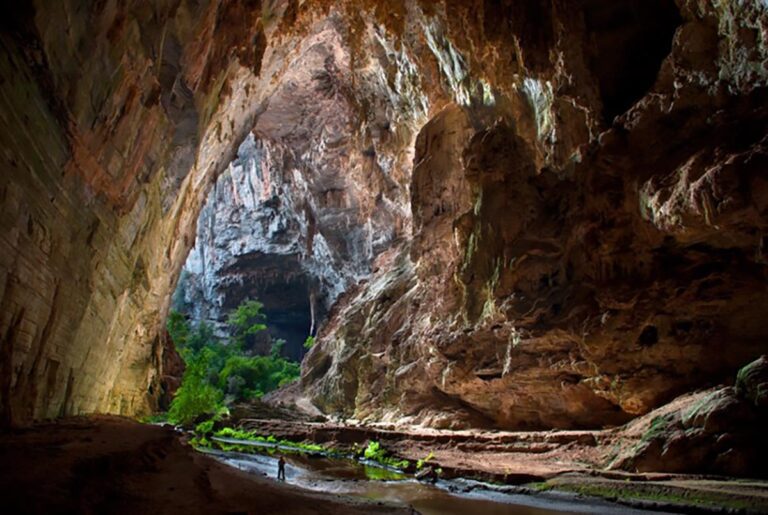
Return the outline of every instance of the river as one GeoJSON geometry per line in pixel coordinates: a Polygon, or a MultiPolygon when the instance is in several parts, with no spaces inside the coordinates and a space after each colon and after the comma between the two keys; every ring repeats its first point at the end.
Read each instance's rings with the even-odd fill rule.
{"type": "MultiPolygon", "coordinates": [[[[582,500],[566,494],[560,495],[553,493],[530,495],[503,492],[501,488],[467,479],[440,480],[435,483],[417,481],[411,477],[380,467],[351,460],[325,457],[314,457],[298,454],[286,455],[286,482],[304,489],[346,496],[359,497],[382,502],[411,506],[423,515],[456,515],[471,514],[494,515],[610,514],[627,515],[647,515],[651,513],[662,513],[635,509],[612,503],[595,500],[582,500]]],[[[266,452],[275,450],[264,448],[264,454],[254,453],[228,452],[216,450],[205,451],[224,463],[249,473],[275,478],[277,469],[277,459],[266,452]]],[[[252,442],[237,442],[253,446],[252,442]]]]}

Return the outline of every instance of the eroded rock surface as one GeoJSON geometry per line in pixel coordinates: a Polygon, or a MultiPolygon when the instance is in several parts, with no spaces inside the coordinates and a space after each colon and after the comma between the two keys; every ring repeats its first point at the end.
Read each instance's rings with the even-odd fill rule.
{"type": "MultiPolygon", "coordinates": [[[[3,16],[0,104],[2,247],[0,254],[0,411],[6,423],[92,411],[135,414],[154,409],[162,393],[163,319],[187,252],[206,228],[195,223],[208,195],[228,205],[210,210],[208,231],[228,233],[226,242],[200,241],[213,277],[268,284],[277,258],[293,263],[287,271],[330,315],[304,365],[302,385],[313,402],[325,411],[372,420],[402,420],[444,427],[479,426],[511,428],[600,426],[621,423],[691,388],[731,378],[738,367],[766,351],[766,168],[768,17],[764,3],[578,0],[473,2],[276,1],[83,3],[69,0],[54,4],[39,1],[3,16]],[[252,155],[236,155],[249,133],[255,138],[252,155]]],[[[210,282],[200,288],[222,310],[230,300],[210,282]]]]}
{"type": "Polygon", "coordinates": [[[764,400],[765,377],[768,370],[766,355],[739,370],[736,387],[725,387],[702,393],[696,400],[680,409],[670,411],[652,418],[640,441],[635,445],[626,449],[612,463],[613,468],[642,472],[659,471],[682,473],[706,473],[733,476],[766,477],[765,462],[768,457],[768,448],[764,436],[768,423],[768,414],[764,400]]]}
{"type": "MultiPolygon", "coordinates": [[[[532,43],[547,46],[548,54],[534,63],[494,61],[490,41],[449,32],[474,72],[492,85],[494,103],[462,105],[461,98],[431,118],[418,135],[412,180],[413,239],[387,255],[370,281],[346,299],[322,334],[321,343],[305,361],[303,383],[318,407],[363,419],[417,422],[448,427],[484,425],[507,428],[584,427],[616,424],[648,411],[690,388],[729,380],[740,365],[765,351],[766,329],[762,323],[768,294],[765,281],[766,170],[766,12],[757,4],[717,8],[694,2],[679,2],[679,12],[653,21],[675,23],[667,54],[655,67],[641,63],[655,78],[649,89],[630,102],[618,82],[605,83],[632,63],[613,53],[640,44],[629,27],[622,27],[622,9],[602,2],[585,2],[584,18],[560,19],[567,9],[543,13],[554,24],[537,23],[543,32],[532,36],[511,26],[508,34],[530,52],[532,43]],[[621,105],[628,110],[614,120],[603,118],[621,105]],[[470,56],[489,56],[486,63],[474,65],[470,56]]],[[[457,14],[453,23],[465,27],[471,23],[457,14]]]]}

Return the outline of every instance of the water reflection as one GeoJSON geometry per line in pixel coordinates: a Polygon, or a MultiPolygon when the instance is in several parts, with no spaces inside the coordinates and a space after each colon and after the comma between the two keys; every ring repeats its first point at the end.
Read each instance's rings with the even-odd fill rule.
{"type": "MultiPolygon", "coordinates": [[[[646,515],[653,512],[637,510],[610,503],[592,502],[581,502],[570,498],[562,499],[516,494],[509,494],[481,488],[470,488],[479,484],[467,480],[439,481],[435,484],[419,482],[404,475],[383,468],[362,464],[352,460],[294,454],[286,456],[286,482],[305,489],[341,495],[362,497],[377,501],[411,506],[424,515],[457,515],[462,514],[507,515],[601,514],[646,515]]],[[[271,454],[258,454],[218,451],[208,451],[223,462],[250,473],[276,478],[277,470],[277,455],[275,449],[270,449],[271,454]]]]}

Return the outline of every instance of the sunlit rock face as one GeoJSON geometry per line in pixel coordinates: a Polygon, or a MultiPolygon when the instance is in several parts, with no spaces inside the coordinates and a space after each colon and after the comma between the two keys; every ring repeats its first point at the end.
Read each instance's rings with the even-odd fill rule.
{"type": "MultiPolygon", "coordinates": [[[[284,338],[295,357],[300,357],[301,342],[310,332],[313,312],[319,307],[324,307],[321,299],[310,305],[317,297],[318,285],[301,265],[300,261],[304,248],[299,240],[306,229],[304,211],[296,206],[290,189],[283,187],[266,164],[268,150],[250,134],[239,148],[238,157],[217,180],[198,219],[196,244],[188,256],[178,284],[173,307],[190,316],[193,320],[210,324],[223,336],[228,335],[227,316],[245,299],[259,299],[263,302],[272,338],[284,338]]],[[[269,348],[260,345],[259,351],[268,352],[269,348]]]]}
{"type": "MultiPolygon", "coordinates": [[[[383,113],[396,110],[404,100],[384,78],[381,60],[371,59],[365,76],[353,74],[343,32],[349,31],[343,16],[330,12],[327,18],[315,25],[284,66],[278,87],[266,94],[252,131],[241,146],[237,158],[220,177],[199,218],[196,245],[188,259],[179,286],[180,309],[191,312],[194,319],[210,321],[225,333],[227,314],[246,298],[258,298],[264,305],[271,336],[286,339],[288,355],[298,360],[303,354],[302,342],[324,321],[327,311],[344,291],[369,275],[373,256],[402,236],[410,214],[404,170],[410,163],[409,146],[387,146],[386,140],[392,136],[392,123],[383,113]],[[355,81],[365,83],[371,90],[355,91],[355,81]],[[364,102],[371,102],[370,113],[362,112],[364,102]]],[[[424,113],[408,111],[399,117],[410,121],[424,113]]]]}
{"type": "Polygon", "coordinates": [[[715,8],[702,2],[654,2],[658,15],[633,15],[632,11],[651,9],[647,3],[583,2],[572,11],[561,5],[522,2],[500,12],[487,9],[481,37],[471,30],[477,11],[452,11],[443,30],[444,44],[431,46],[439,63],[442,49],[450,48],[451,63],[460,65],[461,84],[489,84],[493,102],[460,94],[453,66],[440,69],[454,104],[434,112],[418,136],[411,185],[413,238],[382,256],[371,279],[342,303],[303,365],[303,384],[318,407],[349,416],[452,427],[483,425],[502,428],[591,427],[618,424],[661,404],[683,390],[730,380],[736,369],[765,350],[768,333],[763,323],[768,297],[765,279],[766,179],[766,10],[759,4],[715,8]]]}
{"type": "Polygon", "coordinates": [[[158,337],[176,276],[192,241],[197,213],[213,177],[231,159],[236,146],[230,143],[252,118],[256,107],[245,101],[247,84],[256,82],[264,49],[260,13],[235,3],[219,4],[172,2],[27,2],[3,7],[0,100],[1,147],[0,284],[0,414],[5,424],[93,411],[132,414],[149,412],[163,393],[164,338],[158,337]],[[225,95],[220,89],[225,83],[232,87],[225,95]],[[232,49],[232,41],[249,42],[232,49]]]}
{"type": "Polygon", "coordinates": [[[766,351],[766,164],[767,8],[761,2],[645,1],[278,1],[81,3],[40,1],[3,17],[0,99],[2,246],[0,250],[0,412],[6,422],[94,411],[135,414],[153,410],[163,389],[163,320],[187,253],[199,237],[189,267],[200,295],[220,314],[254,289],[290,284],[328,314],[318,342],[303,364],[302,386],[312,401],[324,410],[365,419],[408,421],[438,426],[563,427],[612,425],[649,410],[681,391],[732,377],[737,367],[766,351]]]}

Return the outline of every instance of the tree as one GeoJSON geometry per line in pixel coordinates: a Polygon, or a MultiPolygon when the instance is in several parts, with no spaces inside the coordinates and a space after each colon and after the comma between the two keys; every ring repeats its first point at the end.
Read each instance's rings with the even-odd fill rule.
{"type": "Polygon", "coordinates": [[[177,349],[185,348],[189,334],[189,326],[184,315],[178,311],[172,310],[169,314],[167,322],[167,329],[177,349]]]}
{"type": "Polygon", "coordinates": [[[233,343],[240,349],[244,349],[246,342],[248,336],[257,334],[267,328],[264,322],[267,318],[262,312],[263,304],[256,300],[249,299],[240,304],[236,310],[229,315],[228,322],[232,331],[233,339],[233,343]]]}
{"type": "Polygon", "coordinates": [[[208,373],[209,365],[213,356],[213,351],[206,348],[186,359],[186,366],[181,385],[173,399],[168,415],[169,420],[174,423],[187,425],[193,422],[201,415],[215,415],[222,407],[221,401],[223,396],[221,391],[208,382],[208,373]]]}
{"type": "Polygon", "coordinates": [[[262,303],[254,300],[246,300],[228,318],[234,336],[230,342],[223,342],[215,336],[212,327],[203,322],[192,327],[183,315],[175,311],[170,312],[167,327],[187,367],[182,378],[182,383],[173,400],[168,415],[170,421],[188,426],[202,415],[213,415],[224,409],[224,404],[256,398],[297,379],[300,373],[300,364],[282,358],[281,353],[286,341],[279,339],[274,342],[268,356],[252,356],[244,350],[246,338],[266,329],[262,303]]]}

